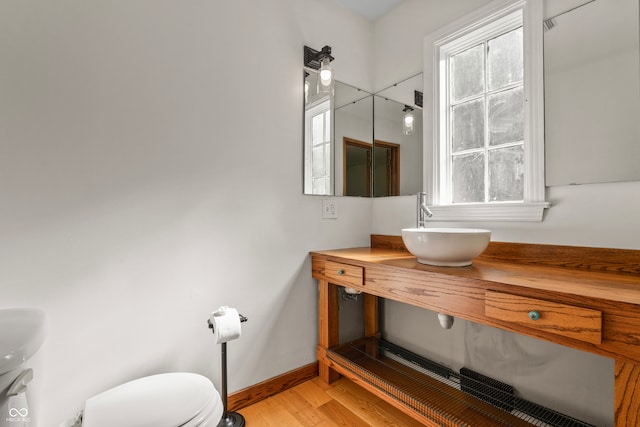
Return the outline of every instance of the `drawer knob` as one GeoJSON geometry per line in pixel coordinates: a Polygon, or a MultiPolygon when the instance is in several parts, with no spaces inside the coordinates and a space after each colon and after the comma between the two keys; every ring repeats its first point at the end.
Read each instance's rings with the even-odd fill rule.
{"type": "Polygon", "coordinates": [[[345,270],[341,269],[337,271],[338,275],[344,275],[344,271],[345,270]]]}
{"type": "Polygon", "coordinates": [[[536,321],[540,319],[540,314],[538,311],[534,310],[530,311],[529,310],[528,316],[530,320],[536,321]]]}

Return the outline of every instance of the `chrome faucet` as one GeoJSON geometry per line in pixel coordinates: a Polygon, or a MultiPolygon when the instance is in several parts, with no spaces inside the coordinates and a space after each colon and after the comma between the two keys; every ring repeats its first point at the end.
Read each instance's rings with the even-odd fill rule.
{"type": "Polygon", "coordinates": [[[426,217],[432,217],[432,213],[429,209],[426,203],[427,201],[427,192],[417,192],[417,228],[425,228],[427,223],[426,221],[426,217]]]}

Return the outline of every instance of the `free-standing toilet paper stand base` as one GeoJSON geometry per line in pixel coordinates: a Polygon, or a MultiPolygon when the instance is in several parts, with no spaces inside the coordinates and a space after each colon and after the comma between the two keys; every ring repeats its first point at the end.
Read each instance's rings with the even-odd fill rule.
{"type": "MultiPolygon", "coordinates": [[[[243,416],[236,412],[229,412],[228,409],[227,375],[227,342],[221,342],[221,363],[222,367],[221,384],[221,395],[223,403],[224,414],[217,427],[245,427],[245,420],[243,416]]],[[[244,316],[240,314],[240,321],[243,323],[249,320],[244,316]]],[[[213,330],[214,326],[209,318],[208,322],[209,328],[213,330]]]]}
{"type": "Polygon", "coordinates": [[[226,351],[227,343],[223,342],[221,345],[222,373],[222,395],[224,411],[223,417],[217,427],[245,427],[245,420],[243,416],[236,412],[229,412],[228,409],[227,380],[227,358],[226,351]]]}

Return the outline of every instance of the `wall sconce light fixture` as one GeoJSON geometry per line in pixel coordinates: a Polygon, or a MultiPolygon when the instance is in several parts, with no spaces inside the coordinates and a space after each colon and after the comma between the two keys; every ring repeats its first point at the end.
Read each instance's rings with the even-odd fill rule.
{"type": "Polygon", "coordinates": [[[304,46],[304,64],[305,66],[319,71],[318,86],[318,94],[331,94],[333,91],[333,71],[329,63],[335,59],[331,55],[331,46],[324,46],[319,52],[307,46],[304,46]]]}
{"type": "Polygon", "coordinates": [[[404,135],[408,135],[413,134],[415,130],[414,109],[406,104],[403,109],[404,114],[403,119],[403,124],[402,126],[404,135]]]}

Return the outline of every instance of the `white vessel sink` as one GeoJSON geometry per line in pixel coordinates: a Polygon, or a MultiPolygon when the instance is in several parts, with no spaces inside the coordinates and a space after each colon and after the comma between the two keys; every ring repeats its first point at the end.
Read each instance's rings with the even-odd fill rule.
{"type": "Polygon", "coordinates": [[[20,366],[35,354],[45,339],[45,314],[43,310],[28,308],[12,308],[8,309],[0,309],[0,375],[10,371],[20,366]]]}
{"type": "Polygon", "coordinates": [[[471,265],[473,258],[481,254],[489,244],[491,234],[490,230],[463,228],[407,228],[402,230],[403,242],[410,253],[416,256],[418,262],[429,265],[458,267],[471,265]]]}

